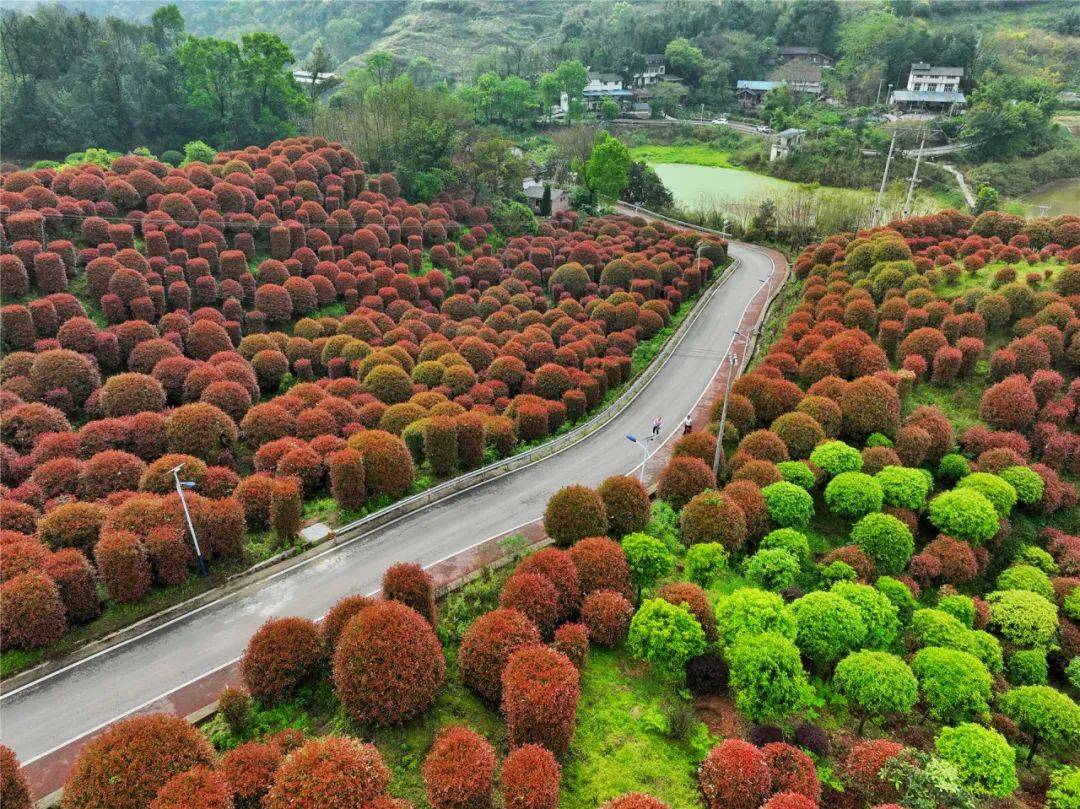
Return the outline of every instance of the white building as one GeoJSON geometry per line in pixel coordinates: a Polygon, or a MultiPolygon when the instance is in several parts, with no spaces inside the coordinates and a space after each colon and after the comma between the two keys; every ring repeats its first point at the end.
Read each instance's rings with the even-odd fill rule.
{"type": "Polygon", "coordinates": [[[790,128],[780,132],[772,142],[770,153],[770,161],[785,158],[793,151],[801,146],[807,130],[799,128],[790,128]]]}
{"type": "Polygon", "coordinates": [[[645,67],[643,71],[634,75],[634,83],[636,87],[645,87],[659,82],[665,79],[666,67],[666,58],[661,54],[649,54],[645,56],[645,67]]]}
{"type": "Polygon", "coordinates": [[[935,66],[922,62],[912,64],[906,88],[908,91],[925,92],[946,92],[955,93],[959,92],[959,86],[965,70],[959,67],[935,66]]]}

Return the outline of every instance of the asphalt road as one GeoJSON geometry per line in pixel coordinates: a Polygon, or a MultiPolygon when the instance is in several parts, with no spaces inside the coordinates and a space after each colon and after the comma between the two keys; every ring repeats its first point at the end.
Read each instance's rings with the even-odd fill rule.
{"type": "Polygon", "coordinates": [[[253,632],[270,617],[293,615],[318,618],[344,595],[377,591],[384,569],[397,561],[412,561],[427,566],[538,518],[552,492],[572,481],[594,486],[610,475],[626,473],[641,462],[642,451],[624,438],[627,433],[648,435],[654,416],[664,417],[664,437],[676,430],[707,387],[749,302],[766,297],[762,282],[773,271],[773,260],[765,250],[733,243],[732,250],[743,262],[721,289],[709,299],[678,349],[633,403],[613,421],[578,444],[523,469],[458,494],[379,529],[360,540],[327,549],[323,554],[229,595],[162,626],[0,697],[0,738],[26,764],[90,732],[126,716],[162,696],[237,659],[253,632]]]}

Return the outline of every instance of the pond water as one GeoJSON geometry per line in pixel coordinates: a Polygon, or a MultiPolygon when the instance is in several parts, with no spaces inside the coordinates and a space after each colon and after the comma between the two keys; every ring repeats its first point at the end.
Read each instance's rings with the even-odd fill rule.
{"type": "Polygon", "coordinates": [[[1050,205],[1046,215],[1052,217],[1064,214],[1080,215],[1080,177],[1053,182],[1022,198],[1025,203],[1029,204],[1032,214],[1039,215],[1038,205],[1050,205]]]}
{"type": "Polygon", "coordinates": [[[680,207],[699,209],[749,201],[757,201],[770,195],[778,194],[797,187],[794,183],[749,171],[718,167],[673,163],[652,163],[653,167],[680,207]]]}

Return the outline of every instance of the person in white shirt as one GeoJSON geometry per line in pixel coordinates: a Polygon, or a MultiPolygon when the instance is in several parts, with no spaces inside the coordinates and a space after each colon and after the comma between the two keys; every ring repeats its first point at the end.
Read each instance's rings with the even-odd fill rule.
{"type": "Polygon", "coordinates": [[[689,413],[684,420],[684,435],[690,433],[692,429],[693,424],[691,415],[689,413]]]}

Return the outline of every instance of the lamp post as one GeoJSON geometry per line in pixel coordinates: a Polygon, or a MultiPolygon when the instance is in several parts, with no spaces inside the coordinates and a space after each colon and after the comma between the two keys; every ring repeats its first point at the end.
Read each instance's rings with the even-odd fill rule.
{"type": "Polygon", "coordinates": [[[207,576],[208,572],[205,560],[200,548],[196,533],[186,501],[184,494],[185,489],[195,489],[196,483],[189,481],[180,481],[179,472],[183,467],[183,463],[169,470],[173,475],[176,489],[181,502],[185,517],[193,542],[198,562],[200,576],[207,576]]]}
{"type": "Polygon", "coordinates": [[[633,435],[627,434],[625,439],[639,446],[643,452],[643,458],[639,473],[639,480],[644,486],[644,478],[645,468],[649,455],[645,441],[640,441],[633,435]]]}
{"type": "Polygon", "coordinates": [[[728,377],[723,399],[721,416],[719,424],[716,447],[712,467],[715,476],[719,479],[721,463],[724,457],[723,441],[729,398],[735,371],[739,363],[738,355],[729,350],[727,357],[728,365],[728,377]]]}

